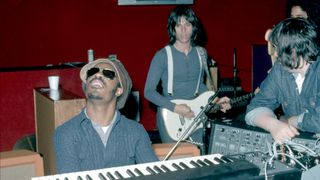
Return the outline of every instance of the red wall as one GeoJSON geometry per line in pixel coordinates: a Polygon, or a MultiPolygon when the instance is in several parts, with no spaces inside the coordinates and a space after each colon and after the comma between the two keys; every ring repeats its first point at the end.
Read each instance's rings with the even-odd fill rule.
{"type": "Polygon", "coordinates": [[[34,134],[35,130],[34,110],[33,91],[34,87],[48,87],[48,75],[60,75],[60,86],[78,95],[82,96],[81,82],[79,78],[79,68],[73,68],[71,69],[49,70],[26,71],[12,72],[0,72],[0,82],[1,86],[0,91],[1,95],[0,102],[1,106],[0,110],[1,118],[1,131],[0,142],[1,151],[11,149],[17,140],[26,135],[34,134]]]}
{"type": "MultiPolygon", "coordinates": [[[[87,62],[87,49],[94,49],[96,57],[104,57],[110,54],[117,54],[118,58],[123,62],[132,77],[134,89],[139,91],[142,108],[141,117],[142,124],[149,130],[155,128],[155,113],[148,102],[143,98],[143,89],[149,65],[155,51],[164,46],[168,41],[166,29],[167,17],[174,6],[117,6],[117,0],[6,0],[0,0],[0,67],[40,66],[50,64],[55,65],[68,62],[87,62]]],[[[237,61],[238,75],[241,79],[243,88],[247,91],[251,91],[251,64],[252,56],[251,45],[256,44],[264,44],[264,36],[265,30],[283,18],[286,0],[270,0],[260,1],[244,0],[240,1],[228,0],[219,1],[213,0],[195,0],[193,8],[203,23],[208,39],[206,46],[209,53],[217,61],[221,77],[233,77],[233,49],[237,47],[237,61]]],[[[53,71],[29,71],[25,72],[0,72],[1,96],[0,104],[1,124],[0,151],[11,149],[13,145],[22,135],[34,132],[34,120],[32,88],[42,86],[47,86],[47,75],[53,71]]],[[[62,87],[81,95],[80,81],[76,69],[56,70],[62,77],[62,87]]]]}

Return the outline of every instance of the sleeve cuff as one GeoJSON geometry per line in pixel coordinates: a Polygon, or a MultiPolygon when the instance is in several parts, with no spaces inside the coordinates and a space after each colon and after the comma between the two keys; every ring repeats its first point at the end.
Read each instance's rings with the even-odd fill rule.
{"type": "Polygon", "coordinates": [[[250,111],[246,114],[245,119],[246,123],[249,125],[255,126],[255,122],[254,122],[255,120],[259,115],[268,113],[269,114],[273,114],[271,115],[275,118],[277,118],[273,111],[271,109],[264,107],[259,107],[257,108],[256,108],[250,111]]]}

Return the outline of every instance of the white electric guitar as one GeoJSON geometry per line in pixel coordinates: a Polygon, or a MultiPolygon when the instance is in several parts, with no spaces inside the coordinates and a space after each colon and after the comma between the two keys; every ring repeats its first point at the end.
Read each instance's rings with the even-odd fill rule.
{"type": "MultiPolygon", "coordinates": [[[[189,119],[182,116],[165,108],[161,108],[160,111],[162,117],[164,122],[165,127],[169,135],[173,140],[178,141],[179,139],[192,123],[194,119],[194,118],[189,119]]],[[[212,91],[206,91],[193,100],[189,100],[177,99],[171,101],[177,104],[184,104],[188,105],[195,114],[195,118],[201,112],[202,108],[206,106],[208,103],[208,99],[215,93],[212,91]]],[[[237,97],[233,99],[230,99],[230,104],[232,105],[237,102],[247,100],[251,98],[255,94],[251,93],[243,96],[237,97]]],[[[221,106],[217,105],[216,105],[211,109],[215,110],[219,110],[221,106]]],[[[194,132],[197,129],[202,128],[202,122],[201,124],[194,128],[194,132]]],[[[193,132],[189,132],[185,137],[183,140],[184,140],[193,132]]]]}

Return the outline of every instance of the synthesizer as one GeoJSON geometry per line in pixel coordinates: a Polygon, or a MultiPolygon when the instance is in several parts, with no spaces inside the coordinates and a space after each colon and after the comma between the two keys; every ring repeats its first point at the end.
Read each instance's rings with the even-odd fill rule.
{"type": "Polygon", "coordinates": [[[291,144],[281,145],[283,146],[278,145],[276,149],[278,156],[273,159],[271,164],[268,162],[274,152],[273,147],[273,139],[270,133],[260,128],[247,125],[244,121],[236,121],[220,122],[212,121],[211,126],[211,131],[208,150],[208,154],[221,153],[224,155],[235,158],[246,160],[258,166],[260,170],[259,176],[257,176],[257,179],[265,176],[265,165],[267,165],[267,171],[269,175],[280,178],[292,179],[300,179],[301,175],[301,171],[305,171],[305,167],[309,169],[320,165],[320,145],[319,138],[317,138],[315,134],[300,132],[300,135],[292,139],[291,144]],[[285,157],[280,153],[291,154],[291,157],[285,157]],[[299,164],[295,160],[299,161],[303,166],[299,164]],[[311,154],[310,150],[313,151],[311,154]]]}
{"type": "Polygon", "coordinates": [[[260,170],[259,175],[258,175],[253,178],[249,178],[252,179],[261,180],[265,179],[265,176],[270,177],[272,177],[272,179],[284,179],[297,180],[301,180],[302,172],[299,168],[294,167],[290,166],[285,163],[278,160],[273,160],[269,163],[270,156],[267,154],[263,153],[259,151],[254,151],[256,152],[250,152],[238,154],[234,154],[229,156],[230,157],[238,159],[246,160],[258,166],[260,170]],[[267,167],[267,169],[265,172],[265,167],[267,167]]]}
{"type": "Polygon", "coordinates": [[[105,180],[126,179],[145,180],[150,179],[154,180],[161,179],[209,179],[249,179],[259,174],[259,168],[255,165],[245,160],[240,160],[232,158],[228,158],[219,154],[210,154],[212,155],[207,155],[163,161],[116,167],[94,170],[60,174],[32,178],[32,180],[105,180]]]}
{"type": "MultiPolygon", "coordinates": [[[[208,154],[221,153],[225,155],[234,154],[244,153],[248,152],[259,151],[266,153],[268,153],[269,149],[273,142],[272,136],[266,131],[260,128],[247,125],[244,121],[237,121],[223,122],[211,121],[211,127],[210,140],[208,150],[208,154]]],[[[291,140],[296,143],[301,144],[313,150],[318,154],[320,154],[320,143],[318,139],[313,134],[309,133],[300,132],[300,135],[291,140]]]]}

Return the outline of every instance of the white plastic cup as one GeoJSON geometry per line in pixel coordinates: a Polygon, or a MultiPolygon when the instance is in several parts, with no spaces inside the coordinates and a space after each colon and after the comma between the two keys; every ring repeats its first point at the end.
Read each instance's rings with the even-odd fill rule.
{"type": "Polygon", "coordinates": [[[59,100],[60,98],[60,94],[59,90],[52,90],[51,88],[50,93],[49,95],[51,99],[55,100],[59,100]]]}
{"type": "Polygon", "coordinates": [[[48,77],[49,85],[50,89],[55,90],[57,90],[59,86],[59,76],[50,76],[48,77]]]}
{"type": "Polygon", "coordinates": [[[91,49],[89,49],[87,53],[88,53],[88,63],[95,61],[94,60],[94,51],[91,49]]]}

